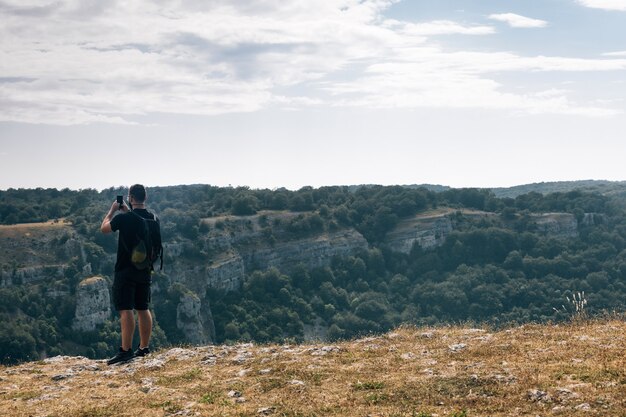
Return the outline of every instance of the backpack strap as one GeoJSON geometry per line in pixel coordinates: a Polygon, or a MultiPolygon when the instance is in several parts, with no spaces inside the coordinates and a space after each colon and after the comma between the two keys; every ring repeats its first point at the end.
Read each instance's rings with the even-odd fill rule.
{"type": "MultiPolygon", "coordinates": [[[[137,217],[141,219],[148,234],[150,231],[147,223],[146,222],[147,220],[151,220],[156,222],[159,226],[159,229],[160,229],[160,222],[156,214],[155,214],[151,212],[147,212],[154,218],[150,219],[147,219],[143,217],[131,210],[130,212],[132,213],[137,217]]],[[[160,268],[161,271],[163,268],[163,253],[164,249],[160,238],[159,246],[160,268]]],[[[151,263],[151,268],[154,272],[154,267],[151,263]]],[[[160,234],[160,230],[159,230],[159,234],[160,234]]]]}
{"type": "Polygon", "coordinates": [[[159,227],[159,248],[158,246],[160,261],[160,270],[163,270],[163,255],[164,249],[162,243],[162,238],[160,234],[160,221],[158,217],[155,213],[149,212],[152,216],[153,218],[152,220],[156,222],[159,227]]]}
{"type": "MultiPolygon", "coordinates": [[[[144,230],[146,226],[147,226],[144,221],[145,219],[136,213],[131,210],[129,210],[128,213],[131,213],[137,217],[142,220],[142,223],[144,227],[144,230]]],[[[128,254],[132,253],[131,249],[130,251],[124,240],[120,238],[119,240],[126,251],[128,254]]],[[[141,238],[137,235],[136,237],[140,239],[141,238]]]]}

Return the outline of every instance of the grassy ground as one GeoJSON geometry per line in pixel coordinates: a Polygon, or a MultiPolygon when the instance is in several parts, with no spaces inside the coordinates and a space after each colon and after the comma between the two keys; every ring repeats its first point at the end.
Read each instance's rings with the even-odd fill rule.
{"type": "Polygon", "coordinates": [[[464,417],[473,416],[626,416],[626,322],[619,320],[598,321],[581,321],[564,325],[529,325],[498,331],[457,327],[433,328],[402,328],[385,335],[331,345],[266,345],[212,346],[188,349],[178,348],[159,352],[124,365],[109,367],[103,362],[77,358],[59,358],[0,369],[0,416],[102,417],[107,416],[362,416],[464,417]]]}
{"type": "Polygon", "coordinates": [[[54,264],[58,261],[56,255],[49,253],[49,248],[44,248],[51,240],[59,238],[64,235],[70,235],[72,232],[71,224],[62,219],[58,220],[38,223],[28,223],[12,225],[0,225],[0,257],[0,265],[4,265],[37,266],[45,264],[54,264]]]}

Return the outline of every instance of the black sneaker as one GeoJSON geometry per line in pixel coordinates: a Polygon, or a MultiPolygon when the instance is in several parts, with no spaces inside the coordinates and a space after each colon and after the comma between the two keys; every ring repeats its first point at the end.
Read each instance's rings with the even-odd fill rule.
{"type": "Polygon", "coordinates": [[[150,350],[149,347],[142,348],[138,347],[138,349],[134,352],[134,356],[137,357],[142,357],[147,355],[150,354],[150,350]]]}
{"type": "Polygon", "coordinates": [[[126,350],[125,352],[120,346],[118,353],[113,357],[108,360],[107,363],[109,365],[126,362],[134,358],[135,355],[131,349],[126,350]]]}

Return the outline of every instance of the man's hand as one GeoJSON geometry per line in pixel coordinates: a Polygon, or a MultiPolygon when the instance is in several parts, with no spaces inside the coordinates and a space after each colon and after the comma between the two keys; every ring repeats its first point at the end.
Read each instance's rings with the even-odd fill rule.
{"type": "Polygon", "coordinates": [[[123,212],[124,213],[128,212],[129,210],[128,205],[127,207],[126,202],[124,202],[120,205],[116,199],[112,205],[110,211],[111,212],[112,210],[113,214],[118,210],[123,212]]]}
{"type": "MultiPolygon", "coordinates": [[[[112,231],[110,223],[115,214],[120,208],[120,204],[115,200],[111,206],[108,212],[104,218],[101,225],[101,231],[106,234],[107,233],[111,233],[112,231]]],[[[121,206],[121,211],[126,212],[128,211],[128,208],[124,202],[121,206]]]]}

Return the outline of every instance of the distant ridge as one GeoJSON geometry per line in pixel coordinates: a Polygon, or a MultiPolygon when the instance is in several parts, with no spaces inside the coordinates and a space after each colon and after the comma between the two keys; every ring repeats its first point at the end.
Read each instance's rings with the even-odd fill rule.
{"type": "Polygon", "coordinates": [[[491,188],[496,197],[503,198],[507,197],[514,198],[520,195],[535,192],[543,194],[547,194],[557,192],[567,192],[575,190],[597,192],[606,195],[626,195],[626,181],[587,180],[581,180],[579,181],[568,181],[546,182],[535,183],[509,187],[491,188]]]}
{"type": "MultiPolygon", "coordinates": [[[[453,188],[453,187],[443,185],[435,184],[412,184],[408,185],[384,185],[386,187],[390,187],[397,186],[406,188],[415,189],[424,188],[430,191],[437,192],[441,192],[449,190],[453,188]]],[[[355,192],[361,188],[382,187],[383,185],[377,184],[360,184],[358,185],[349,185],[348,188],[350,192],[355,192]]]]}
{"type": "MultiPolygon", "coordinates": [[[[619,195],[626,196],[626,181],[588,180],[580,180],[576,181],[566,181],[544,182],[526,184],[509,187],[496,187],[492,188],[484,187],[454,187],[436,184],[414,184],[400,185],[403,187],[413,189],[425,188],[430,191],[437,192],[442,192],[457,188],[470,188],[491,190],[497,198],[514,198],[518,196],[532,192],[536,192],[542,194],[548,194],[558,192],[567,192],[575,190],[594,192],[598,192],[605,195],[619,195]]],[[[375,184],[348,185],[350,192],[355,192],[362,188],[368,188],[382,185],[375,184]]]]}

